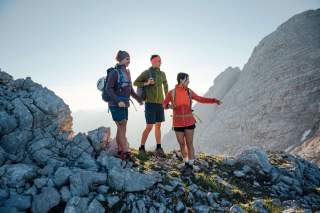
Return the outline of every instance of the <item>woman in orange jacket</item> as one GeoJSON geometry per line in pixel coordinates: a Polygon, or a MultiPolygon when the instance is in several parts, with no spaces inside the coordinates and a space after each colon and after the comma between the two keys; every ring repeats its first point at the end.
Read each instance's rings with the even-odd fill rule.
{"type": "Polygon", "coordinates": [[[216,104],[220,105],[222,103],[220,100],[213,98],[207,98],[199,96],[193,91],[188,88],[189,80],[189,75],[185,73],[179,73],[177,76],[177,84],[174,89],[168,92],[163,103],[164,110],[165,109],[173,108],[173,130],[175,131],[176,137],[179,143],[181,151],[185,164],[185,169],[192,169],[195,157],[194,153],[193,138],[195,126],[196,121],[193,114],[192,105],[192,100],[195,100],[201,103],[216,104]]]}

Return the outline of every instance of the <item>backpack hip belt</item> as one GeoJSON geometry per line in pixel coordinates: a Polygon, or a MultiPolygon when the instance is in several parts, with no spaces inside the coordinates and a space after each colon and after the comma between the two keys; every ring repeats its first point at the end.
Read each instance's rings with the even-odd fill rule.
{"type": "Polygon", "coordinates": [[[195,115],[192,113],[188,113],[190,114],[177,114],[171,115],[174,117],[192,117],[195,115]]]}

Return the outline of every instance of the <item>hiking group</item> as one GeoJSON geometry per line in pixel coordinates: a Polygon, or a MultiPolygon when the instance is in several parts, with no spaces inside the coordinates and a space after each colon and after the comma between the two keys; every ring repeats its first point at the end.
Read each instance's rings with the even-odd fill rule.
{"type": "Polygon", "coordinates": [[[126,132],[128,117],[128,108],[132,97],[141,105],[145,104],[145,114],[146,126],[142,133],[139,151],[139,155],[146,156],[145,144],[150,132],[154,128],[156,143],[157,143],[155,152],[156,156],[164,158],[166,156],[161,146],[161,123],[165,121],[165,116],[164,109],[173,109],[173,129],[180,147],[185,164],[184,168],[192,170],[195,157],[193,142],[194,131],[196,122],[192,108],[192,99],[201,103],[216,104],[220,105],[222,103],[219,99],[201,97],[188,87],[189,81],[189,74],[181,72],[177,74],[177,83],[173,89],[168,92],[168,84],[165,72],[160,70],[161,64],[161,59],[159,55],[152,55],[150,59],[151,67],[140,74],[132,84],[130,72],[128,68],[130,61],[130,55],[125,51],[119,50],[116,56],[117,64],[107,70],[107,76],[98,81],[98,87],[102,92],[102,99],[107,102],[113,119],[117,127],[116,139],[118,147],[118,155],[122,160],[129,159],[131,156],[126,137],[126,132]],[[137,87],[137,92],[134,90],[133,85],[137,87]]]}

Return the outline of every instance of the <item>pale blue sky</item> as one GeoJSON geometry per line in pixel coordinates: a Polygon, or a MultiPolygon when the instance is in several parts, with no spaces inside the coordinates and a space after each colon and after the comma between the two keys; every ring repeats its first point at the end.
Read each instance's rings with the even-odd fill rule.
{"type": "Polygon", "coordinates": [[[214,78],[228,66],[238,66],[242,68],[247,61],[253,49],[261,39],[273,31],[282,23],[292,16],[305,10],[319,8],[320,0],[247,0],[237,1],[225,0],[221,1],[209,0],[164,0],[158,1],[136,0],[111,1],[103,0],[50,0],[0,0],[0,67],[16,78],[31,76],[36,81],[52,89],[59,95],[63,97],[73,110],[101,109],[105,106],[96,90],[96,80],[105,73],[106,66],[111,66],[115,63],[114,59],[116,51],[120,49],[129,51],[132,61],[130,67],[133,78],[149,66],[149,56],[155,52],[163,57],[163,69],[167,74],[171,89],[174,85],[176,74],[181,71],[190,73],[191,79],[191,87],[200,93],[204,93],[212,84],[214,78]]]}

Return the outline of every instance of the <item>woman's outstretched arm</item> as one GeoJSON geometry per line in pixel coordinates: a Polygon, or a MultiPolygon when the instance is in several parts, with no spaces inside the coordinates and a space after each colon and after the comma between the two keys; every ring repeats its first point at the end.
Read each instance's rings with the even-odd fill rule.
{"type": "Polygon", "coordinates": [[[215,98],[208,98],[197,95],[194,91],[191,90],[192,94],[192,99],[196,100],[197,101],[200,103],[204,103],[215,104],[215,103],[219,105],[221,104],[221,101],[215,98]]]}

